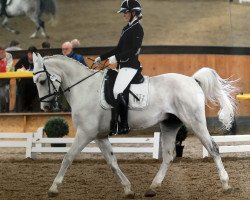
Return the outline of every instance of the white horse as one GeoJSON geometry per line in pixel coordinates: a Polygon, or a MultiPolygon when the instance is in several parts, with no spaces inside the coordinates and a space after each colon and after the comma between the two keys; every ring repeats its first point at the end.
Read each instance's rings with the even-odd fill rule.
{"type": "MultiPolygon", "coordinates": [[[[41,20],[41,17],[42,13],[47,13],[51,15],[51,17],[52,21],[55,17],[56,11],[56,5],[55,0],[8,0],[6,6],[6,14],[3,14],[3,18],[2,25],[5,29],[13,33],[18,34],[19,32],[10,27],[8,23],[10,17],[14,17],[26,15],[27,16],[35,23],[36,29],[34,33],[29,37],[31,38],[36,38],[39,31],[43,37],[48,37],[45,31],[44,21],[41,20]]],[[[0,3],[0,11],[2,7],[0,3]]]]}
{"type": "MultiPolygon", "coordinates": [[[[173,73],[165,74],[149,78],[149,100],[147,108],[143,110],[129,110],[128,122],[132,129],[141,129],[150,127],[160,122],[163,162],[150,187],[146,192],[145,196],[156,196],[156,188],[160,186],[165,176],[171,162],[175,156],[175,141],[177,132],[183,123],[194,131],[195,134],[206,148],[213,158],[217,168],[222,186],[225,191],[230,189],[229,183],[229,177],[223,165],[219,152],[218,147],[211,137],[207,129],[205,113],[205,103],[206,99],[219,103],[221,108],[219,114],[219,118],[226,128],[229,129],[233,119],[236,106],[233,97],[229,95],[236,90],[232,81],[222,79],[213,69],[207,68],[202,68],[191,77],[173,73]]],[[[74,142],[68,152],[63,159],[61,167],[48,193],[51,197],[59,195],[58,187],[62,182],[67,169],[72,163],[76,155],[88,144],[94,140],[99,147],[112,170],[119,178],[124,189],[125,197],[130,198],[134,198],[134,193],[131,189],[131,185],[129,181],[119,168],[110,143],[108,137],[111,115],[110,110],[103,109],[100,105],[100,87],[104,75],[104,71],[97,72],[86,67],[74,60],[63,56],[57,55],[42,58],[39,53],[38,55],[33,54],[34,68],[34,74],[33,79],[37,87],[41,103],[41,107],[45,112],[50,109],[52,100],[57,94],[60,86],[65,92],[65,96],[71,107],[73,123],[77,130],[74,142]]]]}

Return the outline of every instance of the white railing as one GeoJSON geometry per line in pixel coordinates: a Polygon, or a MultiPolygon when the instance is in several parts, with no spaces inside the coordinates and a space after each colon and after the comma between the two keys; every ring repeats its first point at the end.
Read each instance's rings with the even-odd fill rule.
{"type": "Polygon", "coordinates": [[[11,148],[26,148],[26,157],[30,157],[28,156],[31,155],[31,149],[32,145],[33,133],[1,133],[0,136],[0,140],[3,140],[1,141],[0,142],[0,147],[11,148]]]}
{"type": "MultiPolygon", "coordinates": [[[[13,134],[9,133],[0,133],[0,138],[11,138],[11,140],[0,141],[0,147],[22,147],[26,148],[26,157],[34,158],[37,153],[60,153],[67,152],[74,140],[74,138],[43,138],[43,128],[39,128],[36,133],[32,134],[33,133],[17,133],[13,134]],[[52,143],[63,143],[70,144],[65,147],[49,147],[44,144],[50,144],[52,143]],[[23,141],[14,141],[12,140],[17,138],[21,138],[26,139],[23,141]]],[[[144,138],[142,137],[137,137],[115,138],[109,138],[111,144],[119,144],[119,147],[113,147],[113,151],[116,153],[151,153],[154,159],[159,159],[160,155],[160,132],[155,132],[153,137],[144,138]],[[143,144],[143,146],[138,146],[138,144],[143,144]]],[[[91,145],[86,147],[82,152],[89,153],[100,153],[100,149],[95,146],[94,142],[92,142],[91,145]]]]}
{"type": "Polygon", "coordinates": [[[250,0],[239,0],[239,3],[249,3],[250,1],[250,0]]]}
{"type": "MultiPolygon", "coordinates": [[[[250,135],[228,135],[226,136],[212,136],[212,137],[219,147],[219,152],[222,153],[237,153],[246,152],[250,152],[250,145],[247,145],[239,144],[241,142],[250,142],[250,135]],[[219,143],[232,143],[229,145],[222,145],[219,143]],[[237,144],[233,144],[233,143],[237,143],[237,144]]],[[[203,147],[203,158],[209,156],[208,152],[204,146],[203,147]]]]}

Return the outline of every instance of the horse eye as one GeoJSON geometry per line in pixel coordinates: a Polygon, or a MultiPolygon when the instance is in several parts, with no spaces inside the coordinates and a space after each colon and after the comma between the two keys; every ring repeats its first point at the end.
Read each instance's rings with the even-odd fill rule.
{"type": "Polygon", "coordinates": [[[45,80],[43,80],[39,82],[42,86],[43,85],[45,84],[45,80]]]}

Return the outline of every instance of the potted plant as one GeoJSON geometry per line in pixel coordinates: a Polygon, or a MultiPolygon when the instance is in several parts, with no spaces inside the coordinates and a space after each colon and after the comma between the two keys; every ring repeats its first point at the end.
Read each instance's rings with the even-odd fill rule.
{"type": "Polygon", "coordinates": [[[186,127],[183,125],[179,130],[176,137],[176,141],[175,145],[176,149],[176,157],[182,157],[183,151],[184,145],[183,147],[182,142],[186,139],[187,135],[188,132],[186,127]]]}
{"type": "MultiPolygon", "coordinates": [[[[69,130],[69,127],[65,119],[60,117],[52,117],[45,123],[44,130],[45,134],[46,132],[47,137],[52,138],[61,138],[68,134],[69,130]]],[[[51,147],[66,147],[66,144],[63,144],[60,143],[56,144],[51,144],[51,147]]]]}

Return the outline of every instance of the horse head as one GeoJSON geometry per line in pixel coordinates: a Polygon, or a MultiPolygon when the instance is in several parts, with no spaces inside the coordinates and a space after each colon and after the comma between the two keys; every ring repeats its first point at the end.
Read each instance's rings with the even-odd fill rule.
{"type": "Polygon", "coordinates": [[[37,87],[39,98],[41,105],[41,109],[45,111],[50,111],[54,105],[52,104],[56,102],[58,95],[59,97],[59,92],[61,84],[61,77],[52,70],[47,66],[45,64],[43,59],[39,53],[37,55],[33,52],[33,61],[34,65],[33,76],[33,80],[37,87]]]}

